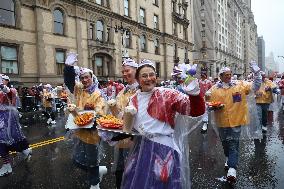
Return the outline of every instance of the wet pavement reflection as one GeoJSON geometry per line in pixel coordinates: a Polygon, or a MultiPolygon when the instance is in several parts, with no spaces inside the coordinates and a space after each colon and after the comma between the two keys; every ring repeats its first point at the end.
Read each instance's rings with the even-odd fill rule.
{"type": "MultiPolygon", "coordinates": [[[[208,132],[204,134],[200,134],[200,129],[196,129],[190,136],[190,154],[191,166],[192,188],[197,189],[201,188],[204,189],[234,188],[239,189],[280,189],[284,188],[284,114],[281,110],[279,113],[274,113],[274,117],[271,121],[266,135],[261,140],[241,141],[239,165],[237,173],[237,183],[233,186],[229,185],[221,178],[226,175],[224,168],[225,159],[219,138],[215,131],[209,126],[208,132]]],[[[32,158],[30,162],[23,162],[20,156],[13,156],[13,173],[7,177],[0,178],[0,189],[43,189],[48,188],[85,189],[89,188],[86,173],[74,165],[71,158],[72,154],[73,139],[66,138],[65,140],[39,147],[34,149],[32,158]]],[[[45,120],[39,119],[32,125],[26,123],[22,125],[25,133],[31,144],[53,139],[62,136],[67,136],[64,127],[66,118],[62,115],[57,118],[57,125],[53,127],[45,125],[45,120]]],[[[108,166],[108,174],[104,177],[100,187],[102,189],[115,189],[115,179],[114,175],[111,171],[111,164],[113,160],[113,149],[104,143],[106,156],[101,164],[108,166]]]]}

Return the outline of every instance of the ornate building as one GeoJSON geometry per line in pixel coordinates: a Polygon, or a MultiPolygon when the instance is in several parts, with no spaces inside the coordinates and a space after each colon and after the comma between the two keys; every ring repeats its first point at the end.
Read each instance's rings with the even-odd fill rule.
{"type": "Polygon", "coordinates": [[[225,66],[230,67],[233,73],[243,77],[249,73],[248,63],[252,60],[257,60],[257,27],[254,21],[254,17],[251,11],[251,0],[216,0],[212,1],[200,0],[193,0],[193,37],[194,35],[193,44],[194,42],[193,59],[202,64],[202,70],[206,72],[211,76],[216,77],[221,67],[225,66]]]}
{"type": "Polygon", "coordinates": [[[192,47],[191,3],[183,0],[147,0],[143,1],[133,0],[6,0],[0,2],[0,43],[1,49],[0,58],[1,73],[8,74],[14,80],[27,85],[38,83],[49,83],[58,84],[63,82],[62,75],[66,53],[72,51],[78,53],[79,66],[92,68],[99,79],[104,80],[121,78],[121,72],[120,67],[123,57],[130,57],[138,61],[146,58],[155,62],[158,76],[162,79],[170,78],[174,62],[190,59],[190,51],[192,47]]]}

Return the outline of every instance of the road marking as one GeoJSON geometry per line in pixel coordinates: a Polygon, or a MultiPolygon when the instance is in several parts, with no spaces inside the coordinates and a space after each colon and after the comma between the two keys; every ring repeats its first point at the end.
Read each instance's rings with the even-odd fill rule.
{"type": "MultiPolygon", "coordinates": [[[[34,144],[30,144],[29,147],[33,149],[41,147],[47,145],[62,141],[63,140],[66,138],[63,136],[56,138],[40,142],[34,144]]],[[[14,154],[17,152],[10,152],[10,154],[14,154]]]]}

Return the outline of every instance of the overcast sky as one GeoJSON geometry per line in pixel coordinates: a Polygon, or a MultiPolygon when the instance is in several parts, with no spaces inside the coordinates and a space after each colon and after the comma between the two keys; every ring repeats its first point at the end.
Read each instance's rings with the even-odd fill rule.
{"type": "Polygon", "coordinates": [[[284,58],[278,58],[279,55],[284,56],[284,0],[252,0],[252,12],[254,13],[255,19],[256,25],[257,23],[258,36],[263,36],[265,41],[266,55],[267,57],[271,51],[274,53],[275,59],[279,63],[280,71],[284,72],[284,58]]]}

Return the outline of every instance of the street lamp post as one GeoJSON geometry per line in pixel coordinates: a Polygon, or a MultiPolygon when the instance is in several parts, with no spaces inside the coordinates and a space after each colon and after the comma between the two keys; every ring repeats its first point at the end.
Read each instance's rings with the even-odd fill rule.
{"type": "Polygon", "coordinates": [[[122,47],[121,51],[122,53],[122,60],[123,60],[129,57],[128,52],[126,48],[126,36],[128,31],[127,29],[123,27],[122,23],[122,21],[120,26],[115,25],[115,29],[114,27],[116,33],[118,33],[120,30],[121,35],[122,47]]]}

